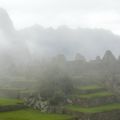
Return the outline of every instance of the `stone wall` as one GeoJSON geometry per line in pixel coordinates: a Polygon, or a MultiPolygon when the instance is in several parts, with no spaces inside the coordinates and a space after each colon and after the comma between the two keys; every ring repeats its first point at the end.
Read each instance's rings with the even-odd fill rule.
{"type": "Polygon", "coordinates": [[[13,89],[14,90],[10,89],[1,89],[0,92],[0,97],[5,97],[14,98],[18,98],[19,96],[19,92],[18,91],[13,89]]]}

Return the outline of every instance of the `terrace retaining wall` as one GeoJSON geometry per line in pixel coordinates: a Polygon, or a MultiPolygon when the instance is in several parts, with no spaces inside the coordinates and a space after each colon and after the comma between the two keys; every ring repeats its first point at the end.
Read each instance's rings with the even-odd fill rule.
{"type": "Polygon", "coordinates": [[[65,110],[65,112],[64,110],[65,114],[69,114],[75,116],[75,120],[120,120],[120,110],[116,110],[107,112],[93,113],[87,113],[73,112],[69,110],[65,110]]]}
{"type": "Polygon", "coordinates": [[[106,91],[106,89],[104,88],[99,88],[95,89],[85,90],[80,89],[82,90],[79,90],[79,93],[82,94],[90,94],[98,92],[106,91]]]}
{"type": "Polygon", "coordinates": [[[23,104],[17,104],[15,105],[10,105],[0,106],[0,112],[2,112],[13,111],[23,109],[27,107],[23,104]]]}
{"type": "Polygon", "coordinates": [[[93,105],[93,107],[96,106],[107,104],[109,103],[110,104],[112,103],[116,103],[120,102],[119,98],[117,98],[117,97],[113,95],[114,96],[107,96],[96,98],[89,98],[91,99],[83,98],[76,98],[72,100],[73,105],[74,104],[79,105],[83,107],[92,107],[93,105]]]}

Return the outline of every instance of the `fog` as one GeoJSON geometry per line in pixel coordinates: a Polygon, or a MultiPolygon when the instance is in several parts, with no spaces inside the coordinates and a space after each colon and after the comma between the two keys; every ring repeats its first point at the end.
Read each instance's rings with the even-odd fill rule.
{"type": "MultiPolygon", "coordinates": [[[[100,3],[100,8],[91,3],[96,1],[88,2],[86,7],[81,5],[81,9],[76,4],[80,2],[76,0],[75,1],[73,6],[74,10],[69,8],[72,4],[72,1],[65,0],[65,6],[67,2],[71,3],[69,4],[68,11],[64,5],[63,10],[64,14],[60,15],[64,17],[59,17],[61,12],[56,8],[57,11],[50,17],[53,19],[45,19],[43,15],[44,22],[40,24],[35,24],[35,20],[35,19],[39,20],[39,8],[36,4],[36,9],[30,9],[32,5],[32,1],[30,0],[28,7],[29,9],[24,14],[24,9],[27,9],[27,7],[23,5],[23,1],[17,3],[14,0],[12,0],[11,4],[15,9],[19,4],[23,6],[23,10],[24,15],[22,16],[28,15],[28,19],[31,15],[28,12],[32,14],[32,18],[29,19],[25,25],[25,18],[19,16],[20,14],[17,15],[18,23],[21,27],[18,29],[15,22],[15,19],[10,12],[11,11],[10,7],[6,2],[2,2],[2,5],[8,5],[7,9],[0,8],[0,104],[1,102],[1,98],[3,102],[7,100],[19,100],[22,102],[18,102],[14,105],[8,104],[1,109],[1,104],[0,107],[0,111],[5,111],[17,110],[22,109],[25,114],[26,110],[28,112],[25,108],[29,108],[36,112],[35,109],[47,113],[52,113],[67,114],[76,115],[74,120],[80,120],[81,116],[75,111],[72,111],[74,107],[76,111],[78,109],[80,108],[84,114],[85,109],[89,111],[89,106],[91,111],[94,107],[98,109],[96,113],[100,111],[100,115],[108,110],[110,113],[109,109],[116,110],[116,105],[120,106],[120,61],[120,35],[116,33],[114,28],[107,29],[109,25],[106,27],[102,26],[99,24],[100,16],[96,16],[91,7],[95,7],[94,10],[100,10],[103,4],[103,11],[109,10],[109,7],[106,8],[106,2],[101,1],[97,2],[100,3]],[[93,13],[85,14],[84,18],[89,20],[86,20],[89,21],[87,25],[85,21],[83,25],[78,25],[78,20],[73,26],[69,24],[72,20],[70,16],[75,17],[73,14],[79,12],[79,9],[84,11],[82,14],[86,13],[85,8],[88,13],[89,10],[93,13]],[[54,18],[54,14],[58,14],[57,22],[53,25],[54,24],[49,24],[54,18]],[[65,18],[67,24],[62,24],[61,20],[65,18]],[[98,20],[98,24],[97,22],[91,27],[89,23],[93,23],[98,20]],[[91,19],[87,16],[94,14],[91,19]],[[19,24],[19,22],[24,22],[25,27],[22,26],[23,23],[19,24]],[[34,24],[31,26],[31,20],[34,24]],[[46,25],[46,20],[49,25],[46,25]],[[76,110],[75,106],[78,105],[76,110]],[[14,6],[13,3],[17,4],[14,6]],[[94,17],[95,19],[91,21],[94,17]],[[90,8],[88,4],[91,6],[90,8]]],[[[111,120],[115,115],[118,116],[116,120],[120,120],[119,114],[116,113],[112,116],[106,115],[105,120],[111,120]]],[[[110,22],[105,13],[104,15],[100,13],[102,17],[105,16],[103,23],[110,22]]],[[[56,3],[56,7],[60,4],[59,8],[63,1],[56,3]]],[[[85,113],[84,117],[89,119],[88,113],[85,113]]],[[[49,10],[41,14],[46,13],[48,16],[49,10]]],[[[49,3],[45,0],[42,4],[49,3]]],[[[81,4],[86,5],[86,0],[81,4]]],[[[114,4],[111,4],[111,8],[114,8],[114,4]]],[[[115,24],[115,18],[112,22],[115,24]]],[[[104,117],[97,120],[102,120],[104,117]]],[[[56,1],[50,0],[54,3],[56,1]]],[[[52,8],[50,11],[54,12],[52,8]]],[[[120,18],[118,16],[117,20],[120,18]]]]}
{"type": "Polygon", "coordinates": [[[65,54],[68,58],[72,58],[75,54],[75,53],[80,52],[80,53],[85,55],[87,58],[91,59],[98,55],[103,55],[103,54],[107,49],[112,50],[115,55],[119,55],[119,44],[120,38],[119,36],[112,33],[111,31],[103,29],[98,29],[78,28],[74,29],[67,27],[69,26],[61,26],[57,28],[56,29],[51,27],[47,28],[45,28],[37,24],[20,30],[16,30],[13,24],[14,24],[7,12],[7,11],[1,8],[0,13],[0,17],[1,17],[0,21],[1,31],[1,35],[0,37],[2,37],[1,42],[1,48],[6,49],[10,48],[8,49],[15,51],[23,52],[23,54],[31,55],[44,56],[53,56],[60,53],[65,54]],[[14,49],[15,46],[18,49],[14,49]]]}
{"type": "Polygon", "coordinates": [[[70,28],[67,26],[61,26],[57,28],[56,29],[51,27],[47,28],[45,28],[37,24],[20,30],[16,30],[14,26],[14,24],[6,10],[2,8],[0,8],[0,78],[3,83],[3,78],[7,81],[13,81],[19,79],[23,79],[24,80],[28,78],[34,80],[32,79],[36,79],[40,76],[39,75],[40,70],[42,74],[42,71],[43,67],[48,68],[47,66],[50,61],[56,56],[60,54],[66,55],[65,56],[68,61],[73,60],[74,60],[76,53],[81,53],[89,62],[91,59],[95,59],[98,55],[102,57],[103,57],[105,50],[110,50],[116,55],[114,56],[118,57],[120,53],[119,43],[120,45],[120,36],[112,33],[111,31],[103,29],[78,28],[74,29],[70,28]]]}
{"type": "Polygon", "coordinates": [[[0,74],[0,119],[9,120],[17,119],[24,120],[38,119],[52,120],[84,120],[88,119],[99,120],[120,120],[120,47],[120,10],[119,6],[120,2],[117,0],[105,0],[107,1],[99,0],[90,0],[92,1],[84,0],[31,0],[0,0],[0,74]],[[53,117],[50,119],[49,115],[53,117]]]}
{"type": "MultiPolygon", "coordinates": [[[[42,27],[42,26],[37,24],[20,30],[16,30],[13,22],[9,16],[9,15],[5,9],[1,8],[0,11],[0,54],[2,59],[1,60],[3,59],[3,63],[2,64],[5,62],[3,57],[8,57],[9,60],[9,57],[12,63],[13,61],[13,64],[27,64],[33,60],[34,59],[38,59],[38,61],[43,58],[53,57],[54,56],[58,54],[63,54],[70,60],[74,59],[74,57],[76,53],[80,53],[84,55],[88,60],[93,59],[98,55],[103,56],[103,55],[106,50],[110,50],[117,56],[119,56],[119,52],[120,50],[119,46],[120,42],[120,36],[112,33],[111,31],[103,29],[99,29],[81,28],[72,29],[67,26],[61,26],[57,28],[56,29],[51,27],[47,28],[42,27]]],[[[6,63],[4,64],[9,64],[10,61],[6,63]]]]}

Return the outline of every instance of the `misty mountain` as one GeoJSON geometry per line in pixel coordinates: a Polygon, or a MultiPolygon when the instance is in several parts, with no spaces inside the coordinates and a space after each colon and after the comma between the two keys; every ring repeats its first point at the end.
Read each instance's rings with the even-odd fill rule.
{"type": "Polygon", "coordinates": [[[0,29],[6,32],[7,33],[11,33],[15,31],[14,25],[13,24],[8,14],[4,9],[0,8],[0,29]]]}
{"type": "Polygon", "coordinates": [[[78,52],[82,53],[83,54],[88,58],[92,58],[98,55],[103,55],[104,52],[109,49],[110,50],[112,50],[115,55],[119,55],[120,51],[119,49],[120,41],[120,36],[114,34],[110,31],[102,29],[89,29],[85,28],[71,29],[65,26],[62,26],[56,29],[50,28],[48,28],[46,29],[38,25],[34,25],[34,26],[27,28],[24,29],[19,31],[24,38],[26,39],[29,46],[29,48],[33,48],[32,51],[32,52],[40,54],[45,54],[50,55],[50,56],[55,54],[62,53],[70,57],[74,55],[78,52]]]}
{"type": "Polygon", "coordinates": [[[7,78],[6,73],[9,77],[10,74],[16,74],[17,70],[17,69],[22,68],[22,66],[26,67],[24,65],[28,63],[27,59],[29,59],[28,54],[29,56],[29,52],[21,36],[19,36],[19,34],[15,29],[13,23],[5,9],[0,8],[0,73],[1,77],[6,76],[7,78]]]}
{"type": "Polygon", "coordinates": [[[85,55],[88,58],[92,58],[98,55],[103,55],[104,51],[110,49],[108,50],[112,50],[114,54],[119,55],[120,47],[119,49],[120,41],[120,36],[114,34],[110,31],[102,29],[93,29],[83,28],[73,29],[69,28],[66,26],[62,26],[56,29],[50,28],[46,28],[46,29],[39,25],[35,25],[28,28],[24,28],[24,29],[18,31],[14,29],[13,23],[10,18],[8,14],[5,10],[1,8],[0,11],[0,28],[3,34],[5,35],[0,35],[1,38],[1,36],[8,39],[6,44],[13,42],[12,46],[13,45],[16,46],[16,44],[20,44],[17,46],[21,46],[25,48],[24,49],[28,50],[32,55],[36,55],[35,54],[39,56],[42,55],[48,55],[50,56],[55,55],[61,53],[67,55],[69,58],[78,52],[85,55]],[[8,35],[9,33],[9,37],[8,35]]]}
{"type": "Polygon", "coordinates": [[[109,49],[110,50],[116,55],[120,55],[120,47],[119,49],[120,41],[120,36],[114,34],[110,31],[102,29],[92,29],[84,28],[72,29],[65,26],[62,26],[56,29],[50,28],[45,28],[39,25],[35,25],[21,30],[16,30],[11,19],[10,18],[8,14],[4,9],[0,8],[0,74],[2,74],[7,71],[8,76],[10,73],[14,74],[14,72],[17,76],[17,71],[25,72],[25,71],[30,64],[35,63],[34,59],[35,60],[39,61],[41,57],[46,57],[46,56],[50,57],[60,53],[60,54],[64,54],[69,58],[73,57],[76,53],[80,53],[84,55],[88,58],[92,58],[98,55],[103,55],[104,51],[109,49]]]}

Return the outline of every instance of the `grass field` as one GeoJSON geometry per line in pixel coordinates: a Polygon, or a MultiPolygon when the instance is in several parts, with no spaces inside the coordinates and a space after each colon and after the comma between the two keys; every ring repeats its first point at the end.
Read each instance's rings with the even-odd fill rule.
{"type": "Polygon", "coordinates": [[[120,111],[120,104],[115,103],[117,104],[112,104],[104,105],[97,107],[84,108],[79,106],[71,105],[66,106],[66,109],[73,111],[85,113],[92,113],[105,112],[114,110],[118,110],[119,109],[120,111]]]}
{"type": "Polygon", "coordinates": [[[22,102],[21,100],[13,99],[4,98],[0,98],[0,106],[11,105],[15,105],[19,103],[23,103],[22,102]]]}
{"type": "Polygon", "coordinates": [[[52,114],[42,113],[36,110],[22,110],[18,111],[8,112],[0,113],[0,120],[71,120],[71,116],[64,115],[52,114]]]}

